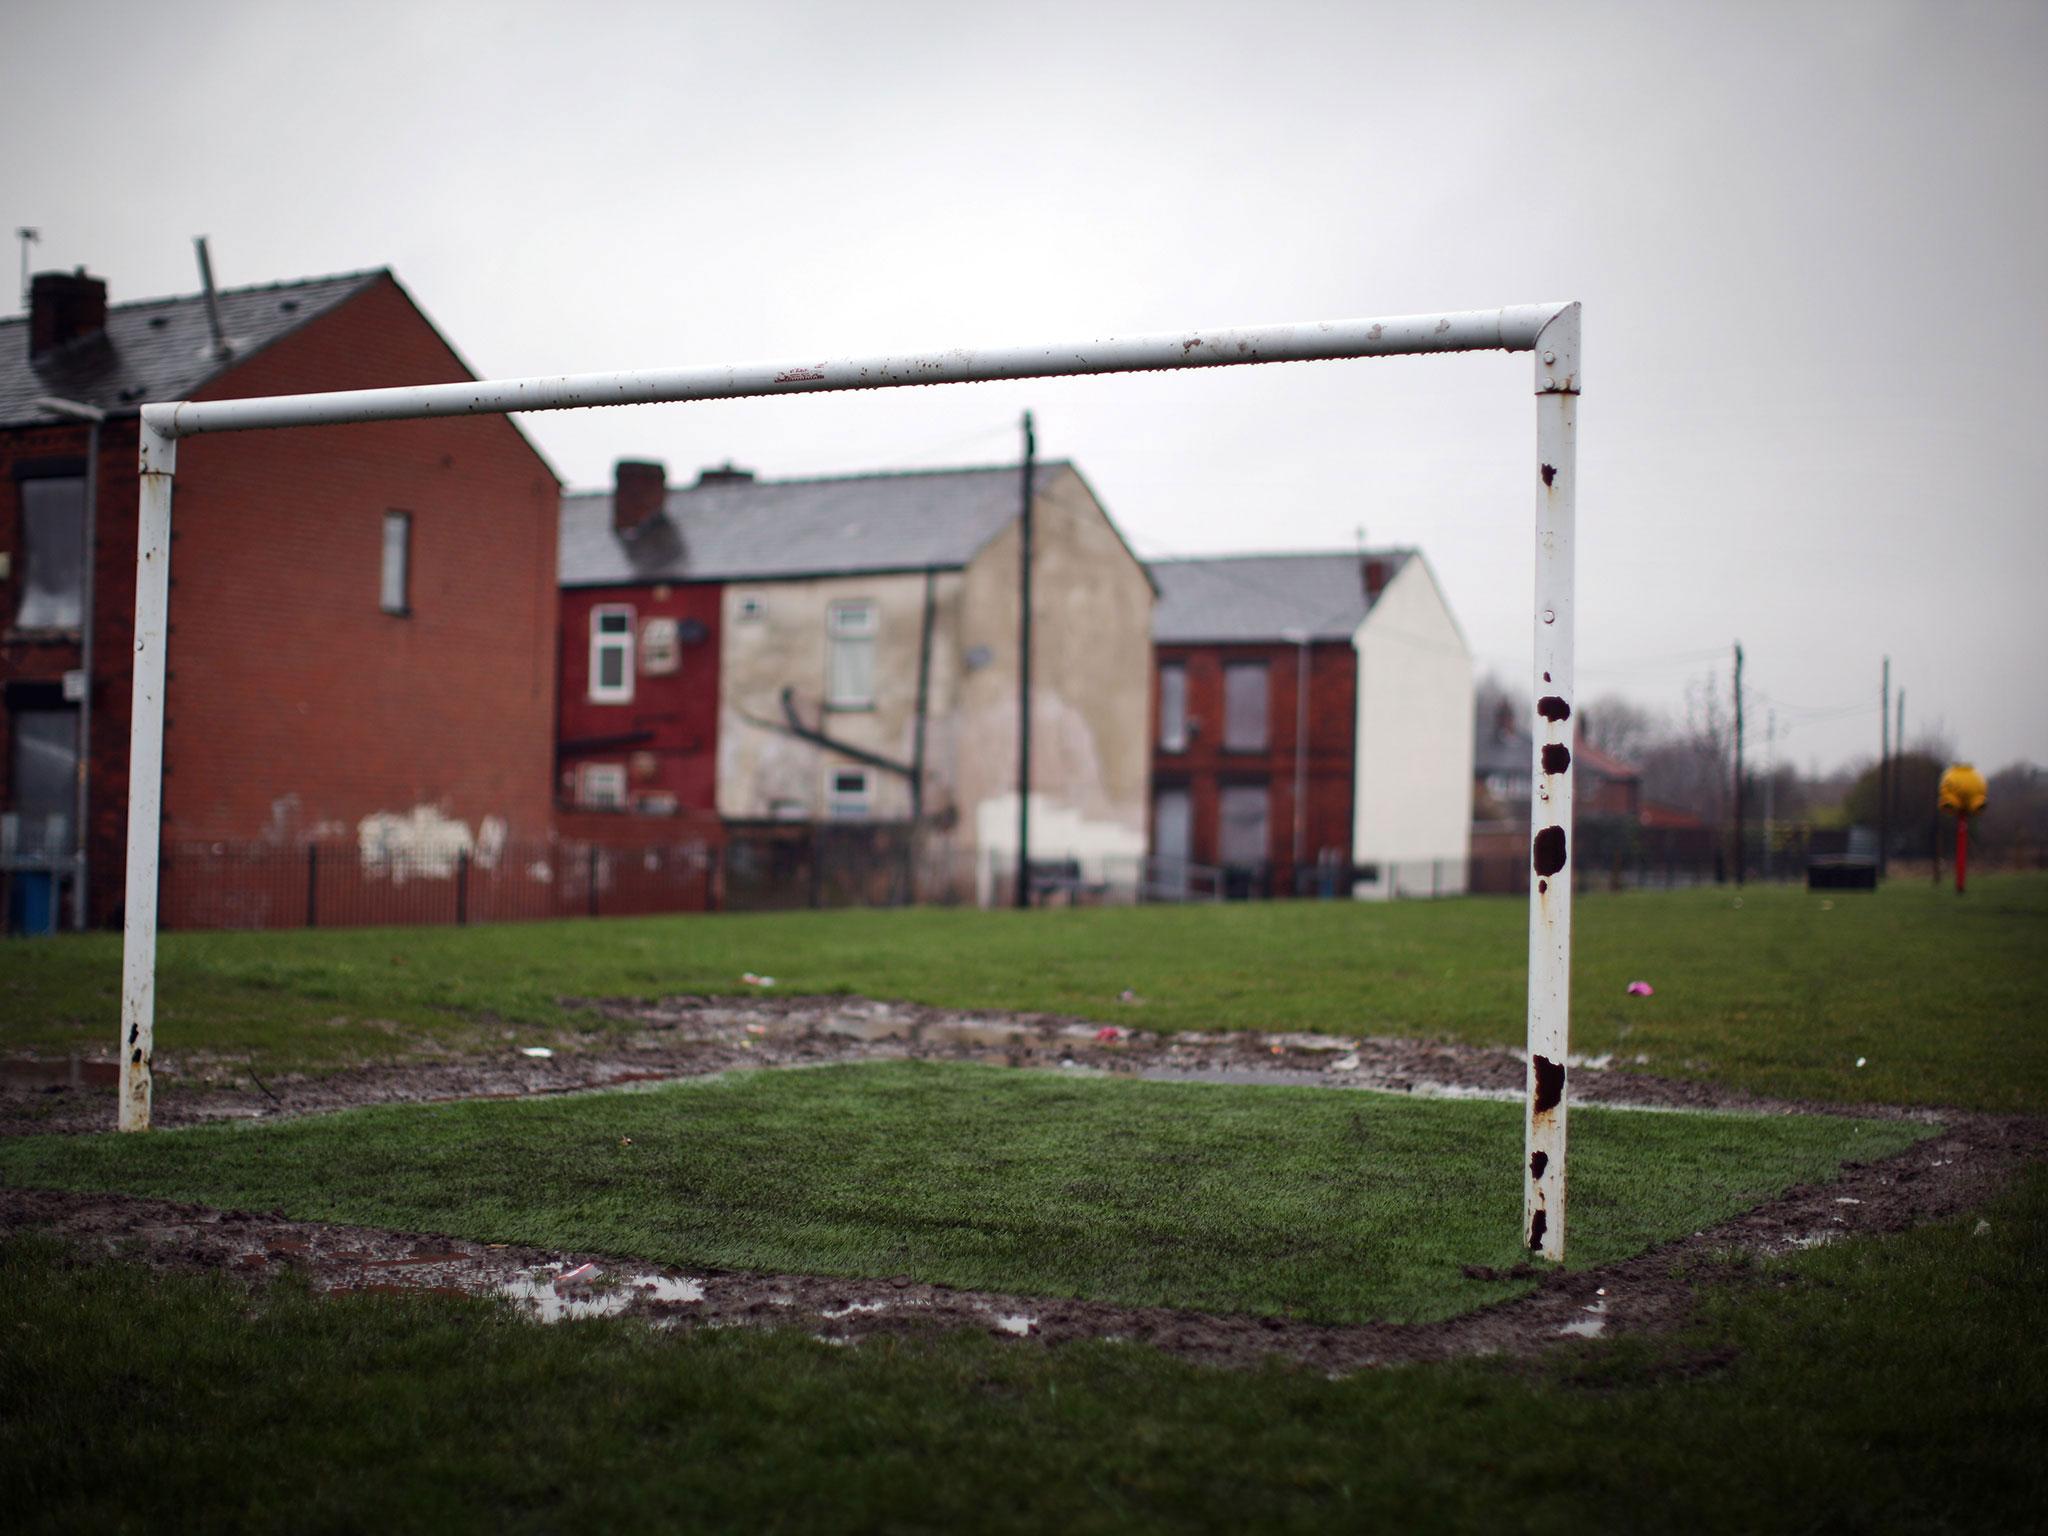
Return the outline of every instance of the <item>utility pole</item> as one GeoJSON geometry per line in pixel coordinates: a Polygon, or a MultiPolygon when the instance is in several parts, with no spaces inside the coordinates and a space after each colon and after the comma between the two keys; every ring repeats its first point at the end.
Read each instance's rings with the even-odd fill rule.
{"type": "Polygon", "coordinates": [[[1881,705],[1881,752],[1879,770],[1878,874],[1881,880],[1887,873],[1892,745],[1890,740],[1891,710],[1890,666],[1888,655],[1883,662],[1881,705]]]}
{"type": "Polygon", "coordinates": [[[1901,686],[1896,696],[1893,738],[1894,755],[1897,760],[1892,778],[1893,804],[1890,809],[1895,823],[1904,835],[1908,824],[1905,818],[1905,771],[1904,758],[1906,754],[1903,724],[1904,720],[1905,690],[1901,686]]]}
{"type": "Polygon", "coordinates": [[[1022,476],[1019,655],[1019,749],[1017,775],[1018,812],[1017,851],[1014,904],[1020,910],[1030,905],[1029,862],[1029,795],[1031,779],[1033,505],[1035,469],[1035,438],[1031,413],[1026,411],[1023,417],[1024,450],[1022,476]]]}
{"type": "Polygon", "coordinates": [[[1775,776],[1775,707],[1767,710],[1767,744],[1763,839],[1763,876],[1768,884],[1773,874],[1773,832],[1775,776]]]}
{"type": "Polygon", "coordinates": [[[1734,648],[1734,853],[1733,858],[1735,883],[1739,887],[1744,883],[1745,799],[1743,756],[1743,695],[1742,684],[1743,650],[1739,641],[1734,648]]]}

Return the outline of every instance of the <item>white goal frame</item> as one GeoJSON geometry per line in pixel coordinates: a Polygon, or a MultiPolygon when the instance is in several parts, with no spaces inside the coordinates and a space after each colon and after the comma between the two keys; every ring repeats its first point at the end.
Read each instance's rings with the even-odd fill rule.
{"type": "Polygon", "coordinates": [[[118,1120],[122,1132],[150,1126],[172,488],[178,439],[212,433],[302,426],[1142,371],[1484,350],[1535,353],[1536,473],[1532,814],[1523,1234],[1530,1250],[1552,1260],[1563,1257],[1572,877],[1573,611],[1577,401],[1580,389],[1581,305],[1572,301],[1440,314],[1175,333],[1042,346],[459,383],[217,401],[146,404],[140,411],[140,484],[118,1120]]]}

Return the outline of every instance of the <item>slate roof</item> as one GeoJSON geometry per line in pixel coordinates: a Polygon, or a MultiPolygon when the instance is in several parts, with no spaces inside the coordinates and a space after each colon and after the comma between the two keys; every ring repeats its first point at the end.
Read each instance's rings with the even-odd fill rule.
{"type": "Polygon", "coordinates": [[[34,360],[28,356],[28,315],[0,320],[0,427],[55,420],[32,404],[38,396],[55,396],[93,405],[114,413],[130,412],[144,402],[183,400],[219,374],[388,275],[379,269],[270,285],[217,291],[223,328],[234,350],[226,360],[214,357],[204,295],[196,294],[110,305],[104,332],[75,340],[34,360]]]}
{"type": "MultiPolygon", "coordinates": [[[[559,582],[567,588],[669,581],[752,580],[963,567],[1019,514],[1020,465],[787,480],[720,480],[668,490],[662,513],[623,538],[612,528],[612,491],[565,494],[561,502],[559,582]]],[[[1038,495],[1072,466],[1063,460],[1037,465],[1033,484],[1038,495]]]]}
{"type": "Polygon", "coordinates": [[[1386,562],[1390,583],[1415,551],[1394,549],[1364,552],[1253,555],[1152,561],[1149,567],[1160,593],[1154,612],[1153,634],[1156,643],[1249,643],[1283,641],[1302,631],[1312,640],[1349,640],[1372,607],[1363,585],[1362,564],[1370,558],[1386,562]]]}

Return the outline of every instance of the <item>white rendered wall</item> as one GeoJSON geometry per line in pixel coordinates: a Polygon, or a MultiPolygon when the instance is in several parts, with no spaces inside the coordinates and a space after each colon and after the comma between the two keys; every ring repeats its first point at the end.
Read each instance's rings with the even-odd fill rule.
{"type": "Polygon", "coordinates": [[[1474,686],[1470,651],[1425,560],[1418,553],[1407,560],[1356,632],[1358,695],[1353,861],[1380,865],[1378,879],[1356,886],[1359,897],[1456,893],[1465,889],[1471,818],[1474,686]]]}

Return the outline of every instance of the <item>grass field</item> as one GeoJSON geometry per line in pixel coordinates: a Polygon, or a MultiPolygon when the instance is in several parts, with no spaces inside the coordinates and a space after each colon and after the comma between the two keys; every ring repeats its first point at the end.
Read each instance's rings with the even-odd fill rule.
{"type": "Polygon", "coordinates": [[[1332,1382],[1306,1372],[1195,1369],[1150,1350],[1101,1343],[1045,1352],[963,1334],[833,1349],[798,1334],[731,1330],[676,1338],[605,1320],[538,1329],[487,1303],[371,1296],[314,1299],[287,1282],[252,1299],[242,1285],[103,1263],[80,1267],[51,1244],[17,1236],[0,1250],[0,1496],[14,1530],[599,1531],[1332,1531],[2006,1532],[2037,1528],[2048,1486],[2039,1428],[2048,1418],[2041,1275],[2048,1270],[2048,1173],[1975,1219],[1724,1271],[1699,1322],[1675,1336],[1573,1345],[1532,1367],[1483,1361],[1371,1371],[1332,1382]]]}
{"type": "MultiPolygon", "coordinates": [[[[0,1497],[19,1529],[731,1530],[1586,1529],[2006,1531],[2036,1523],[2048,1485],[2038,1426],[2048,1419],[2048,1172],[2036,1167],[2004,1201],[1946,1226],[1818,1249],[1781,1264],[1698,1257],[1705,1309],[1677,1334],[1571,1342],[1540,1357],[1322,1374],[1198,1368],[1136,1344],[1007,1345],[973,1334],[877,1338],[837,1350],[793,1330],[665,1333],[611,1320],[536,1328],[497,1306],[442,1297],[326,1296],[81,1259],[28,1233],[0,1238],[0,1497]]],[[[895,1063],[756,1073],[584,1097],[385,1108],[133,1137],[14,1138],[0,1143],[0,1181],[102,1189],[697,1265],[923,1279],[998,1290],[1341,1319],[1440,1319],[1522,1288],[1462,1271],[1518,1258],[1519,1105],[895,1063]]],[[[848,912],[431,930],[167,936],[159,1040],[163,1051],[245,1053],[271,1068],[611,1036],[563,998],[735,992],[740,971],[776,974],[782,992],[846,992],[972,1009],[1050,1010],[1144,1028],[1293,1027],[1513,1045],[1521,1040],[1525,908],[1514,901],[1344,904],[1032,913],[848,912]]],[[[1830,900],[1791,890],[1590,896],[1578,906],[1574,1048],[1774,1094],[2041,1112],[2048,1104],[2048,878],[1988,879],[1965,901],[1914,886],[1830,900]]],[[[1632,1253],[1922,1133],[1908,1122],[1575,1110],[1570,1241],[1575,1266],[1632,1253]]],[[[0,1049],[110,1048],[119,944],[94,937],[9,945],[0,986],[0,1049]]]]}
{"type": "MultiPolygon", "coordinates": [[[[776,975],[781,993],[849,993],[973,1009],[1047,1010],[1148,1028],[1296,1028],[1516,1045],[1522,1040],[1526,908],[1516,900],[1397,904],[1307,903],[1032,912],[860,911],[579,922],[489,928],[168,934],[162,942],[158,1048],[244,1054],[272,1070],[387,1057],[414,1049],[504,1049],[505,1037],[557,1040],[570,1022],[561,998],[737,992],[742,971],[776,975]]],[[[1576,912],[1574,1049],[1647,1056],[1646,1072],[1708,1078],[1774,1095],[1852,1102],[1949,1104],[2010,1111],[2048,1110],[2048,876],[1984,877],[1964,899],[1917,884],[1825,897],[1787,888],[1586,895],[1576,912]],[[1639,978],[1657,987],[1649,1000],[1623,994],[1639,978]]],[[[97,935],[11,945],[0,989],[0,1048],[110,1051],[118,1006],[119,938],[97,935]]]]}
{"type": "MultiPolygon", "coordinates": [[[[538,1100],[385,1107],[255,1126],[222,1125],[134,1138],[51,1137],[0,1141],[0,1177],[15,1185],[113,1190],[233,1208],[618,1255],[676,1265],[922,1280],[1025,1294],[1295,1315],[1323,1321],[1431,1321],[1528,1289],[1527,1283],[1464,1278],[1463,1264],[1512,1266],[1519,1258],[1521,1106],[1320,1090],[1071,1078],[977,1066],[902,1063],[732,1075],[662,1088],[538,1100]]],[[[1608,1263],[1747,1209],[1792,1183],[1825,1180],[1845,1157],[1871,1161],[1904,1147],[1928,1128],[1847,1118],[1670,1114],[1577,1110],[1569,1246],[1576,1266],[1608,1263]]]]}

